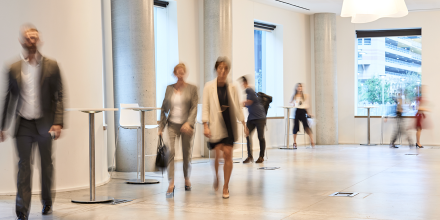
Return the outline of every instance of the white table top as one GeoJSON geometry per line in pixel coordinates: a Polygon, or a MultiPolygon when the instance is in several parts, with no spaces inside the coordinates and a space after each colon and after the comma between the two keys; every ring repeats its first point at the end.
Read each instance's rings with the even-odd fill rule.
{"type": "Polygon", "coordinates": [[[117,111],[120,109],[116,108],[68,108],[64,110],[67,111],[79,111],[87,113],[97,113],[105,111],[117,111]]]}
{"type": "Polygon", "coordinates": [[[148,111],[159,110],[162,108],[152,107],[131,107],[127,108],[123,108],[125,109],[137,111],[148,111]]]}
{"type": "Polygon", "coordinates": [[[279,108],[285,108],[289,109],[292,108],[296,108],[293,106],[279,106],[279,108]]]}
{"type": "Polygon", "coordinates": [[[360,108],[368,108],[366,109],[371,108],[380,108],[377,106],[366,106],[362,107],[357,107],[360,108]]]}

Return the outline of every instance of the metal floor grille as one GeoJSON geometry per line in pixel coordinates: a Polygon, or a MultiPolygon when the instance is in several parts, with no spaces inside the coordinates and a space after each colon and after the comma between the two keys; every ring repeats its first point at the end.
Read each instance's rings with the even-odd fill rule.
{"type": "Polygon", "coordinates": [[[115,200],[111,203],[110,204],[112,205],[116,205],[124,203],[127,203],[132,201],[134,200],[129,200],[117,199],[113,199],[115,200]]]}
{"type": "Polygon", "coordinates": [[[332,194],[329,196],[336,197],[353,197],[359,194],[358,192],[336,192],[332,194]]]}
{"type": "Polygon", "coordinates": [[[257,169],[261,170],[273,170],[280,169],[280,167],[262,167],[257,169]]]}

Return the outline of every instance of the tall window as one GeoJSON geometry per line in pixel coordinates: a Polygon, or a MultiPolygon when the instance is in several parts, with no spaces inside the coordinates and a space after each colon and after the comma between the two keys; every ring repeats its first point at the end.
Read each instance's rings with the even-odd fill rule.
{"type": "Polygon", "coordinates": [[[416,104],[416,99],[420,94],[420,88],[422,77],[422,35],[417,35],[401,36],[367,37],[358,39],[357,44],[357,61],[356,82],[357,86],[356,103],[356,116],[367,116],[367,109],[360,107],[371,106],[377,107],[370,110],[370,115],[375,116],[390,115],[396,111],[396,106],[397,100],[402,100],[404,111],[403,115],[409,116],[413,116],[417,113],[416,104]]]}
{"type": "Polygon", "coordinates": [[[283,42],[282,38],[283,34],[283,29],[281,25],[275,26],[275,25],[258,22],[254,22],[254,61],[255,65],[254,69],[255,89],[256,93],[261,92],[273,97],[273,99],[267,115],[271,117],[284,115],[283,110],[275,107],[283,105],[283,83],[280,84],[278,79],[283,78],[283,42]]]}
{"type": "Polygon", "coordinates": [[[265,82],[266,74],[266,34],[270,34],[271,33],[265,31],[259,30],[254,30],[254,39],[255,61],[255,91],[257,92],[261,92],[265,93],[266,91],[265,84],[262,82],[265,82]]]}
{"type": "MultiPolygon", "coordinates": [[[[156,106],[160,107],[162,104],[167,86],[176,82],[176,79],[173,74],[173,68],[179,62],[178,53],[178,45],[177,26],[176,7],[175,2],[171,2],[165,7],[154,7],[154,21],[155,55],[156,86],[156,106]]],[[[160,119],[160,111],[157,111],[157,118],[160,119]]]]}

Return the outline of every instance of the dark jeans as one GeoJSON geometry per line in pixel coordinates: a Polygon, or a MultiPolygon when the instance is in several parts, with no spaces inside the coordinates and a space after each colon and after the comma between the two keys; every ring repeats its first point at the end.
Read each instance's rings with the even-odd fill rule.
{"type": "Polygon", "coordinates": [[[20,122],[18,132],[16,138],[16,146],[19,158],[18,168],[16,206],[16,213],[22,213],[28,216],[30,211],[30,207],[32,191],[31,183],[32,183],[32,166],[31,162],[33,143],[37,142],[41,160],[41,198],[43,205],[52,205],[52,193],[51,191],[53,183],[53,173],[52,150],[52,142],[50,134],[39,134],[34,120],[29,120],[21,119],[20,122]]]}
{"type": "Polygon", "coordinates": [[[260,144],[260,157],[264,157],[264,154],[266,146],[264,131],[264,130],[266,123],[266,119],[255,119],[257,120],[253,120],[247,121],[247,126],[249,130],[249,136],[245,139],[247,139],[247,143],[248,157],[252,157],[252,145],[251,138],[250,138],[253,133],[255,128],[257,128],[258,137],[260,144]]]}

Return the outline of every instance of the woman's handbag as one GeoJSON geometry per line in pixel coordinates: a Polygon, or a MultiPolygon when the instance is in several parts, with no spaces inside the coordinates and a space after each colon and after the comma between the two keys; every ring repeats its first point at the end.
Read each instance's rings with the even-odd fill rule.
{"type": "Polygon", "coordinates": [[[167,148],[164,143],[161,135],[160,134],[158,142],[157,151],[156,163],[155,163],[157,168],[162,169],[166,169],[168,165],[169,161],[169,153],[167,148]]]}

